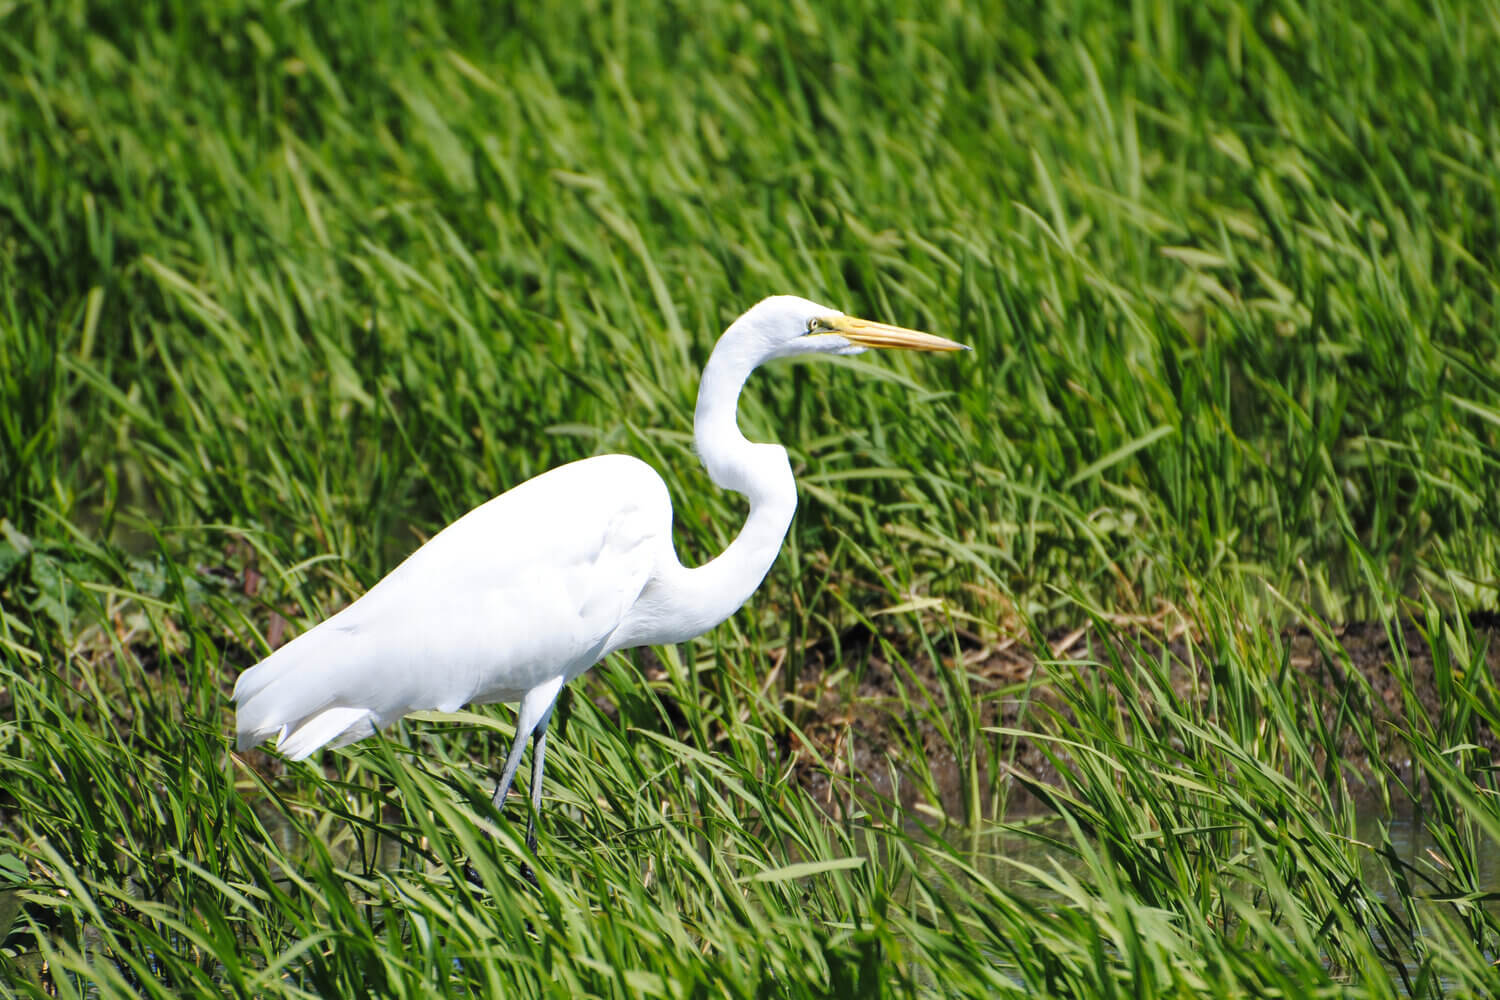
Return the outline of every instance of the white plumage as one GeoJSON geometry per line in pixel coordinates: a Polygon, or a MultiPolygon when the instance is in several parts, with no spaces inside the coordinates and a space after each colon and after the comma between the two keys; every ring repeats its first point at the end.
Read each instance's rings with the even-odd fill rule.
{"type": "Polygon", "coordinates": [[[607,454],[550,470],[483,504],[445,528],[352,604],[244,671],[234,689],[240,750],[272,738],[292,760],[361,739],[410,712],[427,709],[451,711],[469,703],[520,701],[516,738],[496,789],[497,807],[507,795],[528,737],[535,735],[529,841],[534,850],[534,817],[539,805],[547,723],[561,686],[613,651],[636,646],[680,642],[706,631],[733,614],[758,587],[774,560],[796,507],[796,489],[784,448],[744,440],[734,420],[738,396],[751,371],[764,360],[804,353],[857,353],[871,346],[954,351],[962,346],[939,337],[859,320],[801,298],[780,296],[761,301],[723,334],[704,369],[695,419],[698,452],[717,485],[745,494],[751,503],[747,523],[724,553],[701,568],[682,567],[671,540],[672,507],[667,488],[653,469],[633,457],[607,454]]]}

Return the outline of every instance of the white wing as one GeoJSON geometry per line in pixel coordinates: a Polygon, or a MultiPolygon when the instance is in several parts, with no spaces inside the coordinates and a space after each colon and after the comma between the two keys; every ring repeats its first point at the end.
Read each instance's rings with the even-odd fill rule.
{"type": "Polygon", "coordinates": [[[439,533],[352,605],[295,639],[241,675],[236,686],[238,744],[242,750],[274,735],[283,751],[295,760],[330,742],[349,743],[410,712],[425,709],[451,711],[469,702],[514,701],[539,684],[572,678],[594,664],[663,558],[672,557],[670,497],[658,474],[637,459],[613,454],[577,462],[549,471],[474,509],[439,533]]]}

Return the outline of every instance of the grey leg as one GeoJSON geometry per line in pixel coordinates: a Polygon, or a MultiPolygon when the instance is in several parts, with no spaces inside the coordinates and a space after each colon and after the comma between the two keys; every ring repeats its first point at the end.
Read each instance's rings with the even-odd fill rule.
{"type": "Polygon", "coordinates": [[[518,724],[513,744],[492,797],[492,803],[497,811],[501,811],[507,798],[525,748],[529,732],[520,728],[518,724]]]}
{"type": "Polygon", "coordinates": [[[541,769],[545,748],[544,734],[564,679],[559,676],[528,691],[521,701],[518,711],[514,740],[495,790],[492,801],[497,812],[502,810],[516,775],[528,738],[535,733],[539,734],[534,757],[533,774],[534,778],[533,801],[539,802],[541,769]]]}
{"type": "Polygon", "coordinates": [[[533,758],[531,782],[531,801],[532,807],[528,820],[526,840],[528,850],[534,857],[537,845],[536,832],[536,820],[541,808],[542,784],[545,760],[547,728],[556,701],[547,707],[534,732],[533,758]]]}
{"type": "MultiPolygon", "coordinates": [[[[559,676],[530,690],[521,701],[517,717],[515,737],[493,795],[492,802],[497,812],[502,811],[517,772],[528,738],[535,734],[533,769],[532,808],[528,821],[526,842],[529,851],[534,855],[536,846],[535,831],[535,816],[540,807],[542,773],[545,754],[545,730],[564,680],[559,676]]],[[[537,880],[529,865],[523,862],[521,866],[521,875],[535,887],[537,880]]],[[[465,873],[471,882],[479,884],[480,880],[472,865],[465,865],[465,873]]]]}
{"type": "MultiPolygon", "coordinates": [[[[497,812],[502,811],[519,765],[520,759],[525,748],[529,731],[521,726],[522,716],[518,716],[518,724],[515,738],[501,776],[493,793],[492,802],[497,812]]],[[[465,875],[469,882],[477,886],[482,885],[482,880],[471,863],[466,863],[464,867],[465,875]]],[[[523,863],[521,872],[525,878],[535,886],[536,882],[534,873],[523,863]]]]}

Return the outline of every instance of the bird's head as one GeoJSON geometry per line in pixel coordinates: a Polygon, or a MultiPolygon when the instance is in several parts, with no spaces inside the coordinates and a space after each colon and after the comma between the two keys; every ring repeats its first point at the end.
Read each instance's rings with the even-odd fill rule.
{"type": "Polygon", "coordinates": [[[791,505],[796,505],[787,453],[780,445],[749,444],[739,432],[736,415],[739,393],[753,369],[768,360],[806,354],[853,355],[875,347],[944,352],[968,349],[964,345],[930,334],[851,317],[838,310],[795,296],[775,296],[762,300],[737,319],[719,339],[704,369],[695,415],[695,434],[698,451],[714,482],[755,498],[765,496],[766,483],[788,485],[791,505]]]}
{"type": "Polygon", "coordinates": [[[969,349],[964,345],[938,336],[849,316],[837,310],[796,296],[782,295],[764,299],[745,313],[733,326],[759,342],[762,357],[766,359],[812,353],[851,355],[873,348],[931,351],[953,351],[969,349]]]}

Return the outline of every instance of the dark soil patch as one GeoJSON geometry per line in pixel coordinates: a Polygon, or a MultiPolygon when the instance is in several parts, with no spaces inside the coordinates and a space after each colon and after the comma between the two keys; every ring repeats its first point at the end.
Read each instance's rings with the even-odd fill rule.
{"type": "MultiPolygon", "coordinates": [[[[882,644],[869,633],[841,636],[841,655],[835,661],[831,647],[810,649],[788,701],[805,707],[790,713],[812,745],[787,735],[797,779],[835,810],[851,797],[898,798],[907,808],[920,798],[918,786],[899,764],[920,744],[944,812],[951,817],[965,816],[964,780],[970,761],[957,761],[938,724],[949,701],[941,671],[952,673],[957,665],[924,658],[899,667],[881,655],[882,644]],[[839,663],[864,663],[856,691],[835,679],[839,663]],[[908,704],[900,695],[904,687],[908,698],[927,696],[929,705],[908,704]],[[901,788],[891,780],[894,761],[901,788]]],[[[1397,658],[1383,622],[1357,622],[1334,628],[1323,641],[1305,627],[1283,635],[1286,662],[1267,669],[1295,671],[1328,730],[1337,734],[1346,780],[1358,787],[1371,776],[1374,752],[1405,781],[1411,777],[1411,755],[1398,733],[1406,729],[1438,723],[1443,714],[1431,645],[1414,623],[1405,621],[1399,635],[1413,682],[1410,701],[1392,667],[1397,658]],[[1373,749],[1360,738],[1359,729],[1377,734],[1373,749]],[[1349,720],[1369,718],[1376,725],[1355,727],[1349,720]]],[[[963,651],[962,666],[977,696],[981,725],[1045,733],[1052,709],[1067,714],[1056,691],[1060,683],[1076,683],[1075,667],[1058,667],[1058,661],[1100,661],[1109,654],[1090,628],[1047,637],[1048,656],[1021,639],[963,651]]],[[[1055,785],[1060,777],[1036,738],[993,735],[994,744],[975,756],[982,787],[990,787],[993,769],[1007,771],[1014,787],[1008,808],[1021,810],[1041,804],[1024,789],[1031,782],[1055,785]]],[[[1128,656],[1170,657],[1172,685],[1180,697],[1204,703],[1213,683],[1213,666],[1201,645],[1191,656],[1187,641],[1135,631],[1109,637],[1128,656]]],[[[1480,613],[1469,616],[1476,642],[1485,648],[1490,678],[1500,680],[1500,614],[1480,613]]],[[[1500,732],[1477,717],[1463,737],[1500,766],[1500,732]]]]}

